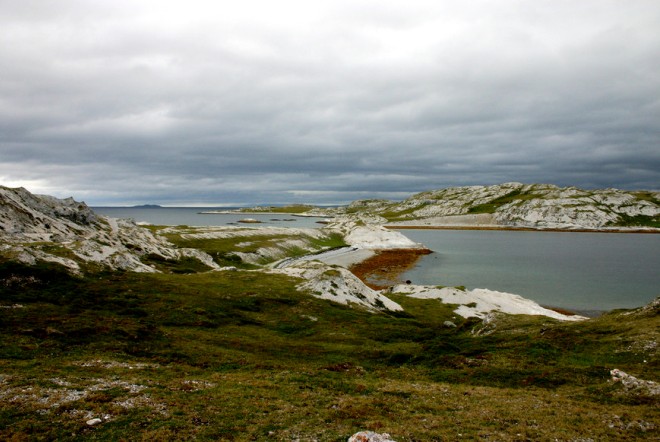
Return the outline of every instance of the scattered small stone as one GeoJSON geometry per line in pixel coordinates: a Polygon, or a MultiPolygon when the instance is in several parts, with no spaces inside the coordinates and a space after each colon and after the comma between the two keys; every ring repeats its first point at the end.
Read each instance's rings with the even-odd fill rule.
{"type": "Polygon", "coordinates": [[[388,433],[383,433],[381,434],[370,431],[362,431],[355,434],[348,439],[348,442],[395,442],[388,433]]]}
{"type": "Polygon", "coordinates": [[[655,396],[660,395],[660,385],[656,382],[639,379],[618,369],[613,369],[610,373],[614,382],[620,382],[628,393],[639,394],[644,394],[650,396],[655,396]]]}
{"type": "Polygon", "coordinates": [[[451,328],[455,328],[457,327],[455,323],[451,321],[446,321],[442,324],[446,327],[451,328]]]}
{"type": "Polygon", "coordinates": [[[99,424],[103,422],[102,419],[98,418],[93,418],[86,421],[86,424],[90,426],[94,426],[99,424]]]}
{"type": "Polygon", "coordinates": [[[156,368],[160,368],[159,364],[147,363],[135,363],[131,364],[123,362],[120,362],[109,360],[94,359],[96,360],[81,361],[72,363],[72,365],[83,367],[97,367],[107,369],[119,368],[130,369],[141,369],[156,368]]]}

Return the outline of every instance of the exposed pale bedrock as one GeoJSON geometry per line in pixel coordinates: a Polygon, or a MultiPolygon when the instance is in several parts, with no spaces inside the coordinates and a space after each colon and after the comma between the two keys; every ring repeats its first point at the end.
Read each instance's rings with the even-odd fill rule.
{"type": "Polygon", "coordinates": [[[497,185],[455,187],[418,193],[403,201],[371,200],[356,201],[346,208],[335,209],[336,214],[348,213],[352,216],[369,217],[381,224],[408,226],[415,225],[426,226],[517,227],[563,229],[623,229],[628,228],[651,229],[660,227],[660,193],[656,191],[624,191],[616,189],[584,190],[572,187],[562,188],[553,185],[537,184],[506,183],[497,185]]]}
{"type": "Polygon", "coordinates": [[[162,238],[128,220],[120,220],[96,215],[85,203],[76,201],[71,198],[60,199],[49,196],[32,194],[23,188],[12,189],[0,186],[0,255],[33,265],[38,261],[56,262],[75,272],[81,271],[81,266],[87,265],[141,272],[157,272],[155,268],[143,262],[143,258],[149,256],[164,260],[176,260],[187,257],[196,259],[210,268],[218,267],[207,254],[195,249],[177,249],[162,238]]]}

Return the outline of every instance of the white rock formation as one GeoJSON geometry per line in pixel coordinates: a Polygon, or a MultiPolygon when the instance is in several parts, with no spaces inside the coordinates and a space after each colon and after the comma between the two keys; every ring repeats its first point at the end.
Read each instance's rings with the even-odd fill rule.
{"type": "Polygon", "coordinates": [[[660,384],[652,381],[639,379],[618,369],[613,369],[610,373],[614,382],[623,385],[624,389],[627,393],[632,394],[651,396],[656,396],[660,395],[660,384]]]}
{"type": "Polygon", "coordinates": [[[439,288],[430,286],[406,285],[401,284],[390,289],[390,293],[404,294],[413,298],[426,299],[436,299],[444,303],[459,305],[453,312],[465,318],[472,317],[485,318],[490,312],[499,312],[511,314],[540,315],[564,321],[577,321],[588,319],[577,315],[565,315],[543,307],[533,301],[514,294],[483,289],[465,290],[452,287],[439,288]]]}
{"type": "Polygon", "coordinates": [[[615,189],[583,190],[572,187],[562,188],[553,185],[509,183],[499,185],[455,187],[419,193],[401,202],[381,200],[356,201],[344,210],[355,217],[372,218],[379,224],[384,224],[382,215],[395,216],[397,220],[393,225],[497,226],[566,229],[595,229],[612,228],[634,217],[648,217],[657,219],[660,215],[660,192],[627,192],[615,189]]]}
{"type": "Polygon", "coordinates": [[[348,305],[356,305],[372,311],[382,310],[403,311],[402,307],[379,292],[371,289],[344,267],[332,266],[316,261],[301,261],[291,266],[274,271],[283,273],[293,276],[302,278],[306,281],[299,285],[300,289],[307,290],[316,297],[348,305]]]}
{"type": "Polygon", "coordinates": [[[361,431],[349,437],[348,442],[395,442],[388,433],[384,433],[381,434],[370,431],[361,431]]]}
{"type": "Polygon", "coordinates": [[[58,199],[51,196],[35,195],[22,188],[12,189],[0,186],[0,239],[3,243],[0,250],[3,255],[28,264],[34,264],[38,261],[56,262],[75,272],[79,272],[82,264],[94,264],[111,269],[119,269],[140,272],[157,272],[154,268],[142,262],[140,258],[149,255],[172,260],[190,257],[199,260],[212,269],[218,269],[217,265],[208,254],[195,249],[178,249],[160,237],[128,220],[118,220],[97,215],[82,202],[77,202],[71,198],[58,199]]]}
{"type": "Polygon", "coordinates": [[[257,227],[211,226],[188,228],[175,227],[167,227],[160,232],[163,234],[174,233],[186,240],[205,240],[236,238],[247,239],[236,244],[236,250],[232,251],[233,255],[240,257],[244,263],[261,264],[265,261],[272,261],[285,258],[291,255],[293,251],[307,250],[314,251],[317,247],[312,244],[313,240],[322,238],[327,235],[326,229],[273,227],[271,226],[257,227]],[[253,247],[257,241],[250,241],[250,237],[271,238],[271,241],[261,241],[267,245],[253,247]],[[250,251],[242,251],[245,247],[250,251]]]}
{"type": "Polygon", "coordinates": [[[328,225],[326,229],[336,231],[343,235],[345,241],[352,247],[360,249],[380,250],[385,249],[425,249],[424,245],[414,242],[399,232],[384,227],[380,225],[365,224],[361,224],[351,220],[341,220],[328,225]]]}

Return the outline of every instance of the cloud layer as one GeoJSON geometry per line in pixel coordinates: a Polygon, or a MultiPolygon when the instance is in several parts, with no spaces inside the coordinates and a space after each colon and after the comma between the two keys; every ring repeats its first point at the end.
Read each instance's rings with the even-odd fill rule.
{"type": "Polygon", "coordinates": [[[660,3],[656,1],[445,1],[441,2],[347,1],[214,2],[210,1],[8,1],[0,2],[0,185],[22,185],[33,191],[83,199],[92,204],[212,204],[308,202],[339,203],[365,197],[403,197],[413,192],[452,185],[490,184],[508,181],[542,182],[585,187],[658,188],[660,169],[660,3]]]}

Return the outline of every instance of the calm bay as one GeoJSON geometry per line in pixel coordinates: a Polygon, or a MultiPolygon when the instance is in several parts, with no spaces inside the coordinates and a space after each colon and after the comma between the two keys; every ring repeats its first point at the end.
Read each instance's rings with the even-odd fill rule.
{"type": "Polygon", "coordinates": [[[583,311],[601,311],[614,309],[639,307],[653,300],[660,292],[660,234],[505,231],[439,230],[404,230],[404,234],[413,240],[424,244],[435,252],[422,258],[415,268],[402,276],[416,284],[429,285],[462,286],[469,288],[485,288],[517,294],[535,301],[543,305],[583,311]]]}

